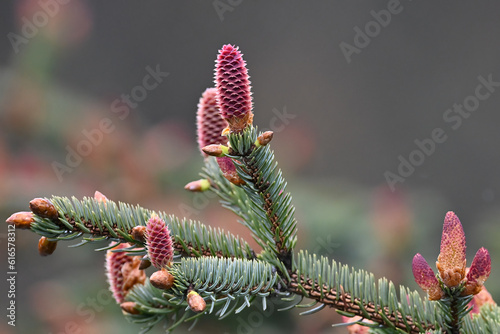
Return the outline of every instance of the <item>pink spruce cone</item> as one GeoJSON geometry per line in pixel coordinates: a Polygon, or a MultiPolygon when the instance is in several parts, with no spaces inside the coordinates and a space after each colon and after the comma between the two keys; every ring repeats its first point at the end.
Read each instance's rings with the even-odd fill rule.
{"type": "Polygon", "coordinates": [[[252,107],[251,88],[245,60],[244,62],[242,55],[238,48],[229,44],[223,46],[218,55],[215,73],[215,80],[217,91],[217,99],[222,118],[228,122],[229,130],[233,132],[240,132],[252,123],[253,118],[252,107]]]}
{"type": "Polygon", "coordinates": [[[442,298],[444,294],[436,277],[433,271],[427,262],[421,254],[417,253],[413,258],[412,267],[413,274],[416,282],[422,289],[428,293],[430,300],[438,300],[442,298]]]}
{"type": "Polygon", "coordinates": [[[459,219],[454,212],[449,211],[446,215],[444,222],[441,242],[440,253],[436,264],[442,280],[445,285],[449,287],[454,287],[459,285],[465,277],[466,269],[466,246],[465,235],[459,219]]]}
{"type": "Polygon", "coordinates": [[[111,251],[128,247],[128,245],[122,243],[107,251],[106,258],[106,273],[110,289],[117,303],[121,304],[131,288],[136,284],[144,284],[146,277],[144,271],[138,269],[140,262],[140,256],[130,256],[126,255],[126,252],[113,252],[111,251]],[[125,268],[125,272],[122,270],[125,268]]]}
{"type": "MultiPolygon", "coordinates": [[[[220,144],[227,145],[227,137],[222,135],[222,131],[228,126],[227,122],[222,118],[218,107],[216,98],[217,92],[217,88],[207,88],[200,99],[198,106],[197,117],[197,125],[198,145],[200,150],[207,145],[216,144],[220,144]]],[[[207,156],[202,150],[202,153],[206,158],[207,156]]]]}
{"type": "Polygon", "coordinates": [[[491,259],[488,251],[483,247],[478,250],[468,271],[467,276],[466,288],[462,294],[465,295],[473,295],[478,294],[481,290],[485,281],[487,280],[491,272],[491,259]]]}
{"type": "Polygon", "coordinates": [[[161,269],[171,265],[173,258],[174,252],[172,244],[173,244],[172,239],[170,236],[169,230],[164,221],[157,215],[153,214],[146,224],[146,241],[150,260],[154,267],[161,269]]]}

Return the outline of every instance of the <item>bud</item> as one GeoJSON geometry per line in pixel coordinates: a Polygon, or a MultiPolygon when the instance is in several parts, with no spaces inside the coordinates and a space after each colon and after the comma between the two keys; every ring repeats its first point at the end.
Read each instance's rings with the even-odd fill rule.
{"type": "Polygon", "coordinates": [[[38,247],[39,254],[42,256],[47,256],[52,254],[55,250],[57,246],[57,241],[51,241],[47,238],[42,236],[39,240],[38,247]]]}
{"type": "Polygon", "coordinates": [[[373,324],[373,322],[368,320],[364,320],[364,318],[357,316],[351,318],[344,316],[342,316],[342,322],[345,323],[353,323],[352,325],[348,325],[347,328],[348,334],[369,334],[370,332],[370,327],[362,325],[354,322],[359,321],[369,324],[373,324]]]}
{"type": "Polygon", "coordinates": [[[141,313],[136,308],[136,304],[135,302],[127,301],[129,302],[124,302],[120,304],[120,306],[124,312],[131,314],[137,314],[141,313]]]}
{"type": "Polygon", "coordinates": [[[238,186],[245,184],[245,181],[241,179],[231,158],[227,157],[217,157],[217,162],[225,178],[232,183],[238,186]]]}
{"type": "Polygon", "coordinates": [[[199,180],[193,181],[185,185],[184,189],[194,192],[202,192],[208,190],[210,187],[211,186],[209,180],[205,179],[201,179],[199,180]]]}
{"type": "Polygon", "coordinates": [[[216,63],[215,76],[215,80],[217,91],[217,100],[222,118],[226,120],[230,131],[233,132],[240,132],[248,126],[252,124],[253,118],[252,107],[251,88],[246,63],[243,59],[241,53],[237,47],[230,45],[224,45],[219,52],[216,63]]]}
{"type": "Polygon", "coordinates": [[[199,313],[204,311],[206,307],[206,303],[204,299],[196,292],[192,290],[188,293],[187,298],[187,302],[190,308],[193,312],[199,313]]]}
{"type": "Polygon", "coordinates": [[[454,287],[459,285],[465,277],[466,265],[466,249],[464,232],[460,221],[454,212],[449,211],[446,215],[443,228],[440,251],[436,265],[440,274],[441,279],[446,286],[450,287],[454,287]]]}
{"type": "Polygon", "coordinates": [[[227,146],[215,144],[211,144],[213,145],[209,145],[202,148],[202,151],[208,156],[222,157],[229,152],[229,148],[227,146]]]}
{"type": "Polygon", "coordinates": [[[155,272],[151,275],[150,280],[151,284],[158,289],[167,290],[171,289],[174,284],[175,280],[174,276],[167,270],[164,268],[160,270],[155,272]]]}
{"type": "MultiPolygon", "coordinates": [[[[205,91],[199,101],[197,115],[197,125],[198,145],[200,150],[204,147],[213,144],[220,144],[227,145],[227,137],[222,135],[223,130],[228,126],[227,122],[222,118],[218,107],[216,98],[217,90],[216,88],[207,88],[205,91]]],[[[206,158],[207,154],[202,151],[203,154],[206,158]]]]}
{"type": "Polygon", "coordinates": [[[142,257],[141,262],[139,268],[140,270],[144,270],[150,267],[151,265],[151,263],[149,259],[143,258],[142,257]]]}
{"type": "Polygon", "coordinates": [[[465,296],[468,295],[473,295],[478,294],[481,290],[485,281],[487,280],[491,272],[491,259],[488,251],[483,247],[478,250],[469,269],[466,277],[467,281],[465,286],[465,290],[461,294],[465,296]]]}
{"type": "Polygon", "coordinates": [[[413,258],[412,267],[412,271],[416,282],[424,291],[428,293],[430,300],[438,300],[442,298],[444,294],[436,277],[433,271],[423,256],[417,253],[413,258]]]}
{"type": "Polygon", "coordinates": [[[146,228],[145,226],[136,226],[132,228],[131,235],[134,240],[141,242],[145,242],[145,238],[146,228]]]}
{"type": "Polygon", "coordinates": [[[172,239],[170,236],[169,230],[164,221],[160,217],[155,214],[153,214],[146,224],[146,240],[149,258],[151,262],[156,268],[161,269],[170,265],[173,259],[174,251],[172,245],[172,239]]]}
{"type": "Polygon", "coordinates": [[[12,214],[6,221],[7,224],[14,225],[16,229],[29,229],[34,221],[32,212],[19,212],[12,214]]]}
{"type": "Polygon", "coordinates": [[[59,216],[58,212],[54,205],[48,200],[43,198],[36,198],[32,200],[31,200],[29,204],[30,208],[31,211],[35,214],[43,218],[47,218],[53,220],[57,220],[59,216]]]}
{"type": "Polygon", "coordinates": [[[257,147],[266,145],[272,140],[273,136],[273,132],[271,131],[267,131],[258,136],[256,141],[255,144],[257,147]]]}
{"type": "Polygon", "coordinates": [[[94,198],[95,199],[102,202],[106,202],[108,199],[107,197],[100,192],[99,191],[95,191],[94,198]]]}

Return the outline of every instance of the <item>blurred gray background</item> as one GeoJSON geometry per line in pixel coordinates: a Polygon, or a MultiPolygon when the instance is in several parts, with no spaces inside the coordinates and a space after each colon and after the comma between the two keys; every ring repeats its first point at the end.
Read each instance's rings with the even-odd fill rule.
{"type": "MultiPolygon", "coordinates": [[[[449,209],[458,213],[468,237],[468,260],[481,245],[492,251],[494,278],[498,270],[499,203],[500,189],[499,125],[500,87],[492,87],[493,92],[483,100],[473,100],[482,77],[500,83],[500,6],[494,1],[308,1],[117,1],[95,2],[75,0],[67,2],[23,0],[0,4],[0,147],[0,213],[7,218],[14,211],[26,210],[29,200],[38,196],[62,195],[91,196],[97,188],[113,199],[126,201],[183,215],[182,202],[192,203],[192,196],[183,192],[182,185],[196,178],[203,161],[196,148],[195,111],[202,90],[213,85],[214,60],[222,44],[238,44],[247,62],[253,88],[255,125],[276,131],[273,146],[298,208],[301,245],[349,263],[365,266],[396,281],[415,286],[411,279],[411,257],[420,251],[431,264],[437,258],[442,220],[449,209]],[[74,148],[85,138],[81,131],[96,128],[102,118],[110,118],[114,127],[79,165],[59,180],[52,166],[54,161],[64,163],[68,145],[74,148]],[[142,84],[148,66],[170,74],[121,120],[112,108],[114,101],[142,84]],[[389,188],[385,173],[397,173],[401,157],[407,160],[418,155],[416,142],[427,139],[440,127],[448,138],[422,159],[411,174],[389,188]],[[447,110],[465,102],[478,101],[479,105],[465,117],[447,110]],[[341,49],[348,44],[357,51],[347,56],[341,49]],[[39,25],[30,37],[28,23],[39,25]]],[[[17,232],[19,330],[41,325],[45,334],[65,327],[41,314],[30,288],[49,279],[55,285],[66,283],[60,295],[77,305],[83,299],[71,291],[68,281],[80,275],[101,280],[102,255],[61,245],[52,258],[39,258],[36,249],[37,237],[27,232],[17,232]]],[[[189,212],[190,217],[235,231],[234,217],[211,203],[189,212]]],[[[330,333],[331,313],[323,310],[325,322],[297,320],[287,330],[330,333]]],[[[84,333],[102,333],[123,321],[115,305],[110,305],[110,322],[85,329],[84,333]]],[[[106,287],[103,279],[97,287],[87,286],[90,295],[106,287]]],[[[500,287],[494,287],[492,278],[487,288],[500,299],[500,287]]],[[[23,333],[1,323],[0,328],[8,333],[23,333]]],[[[208,332],[211,327],[198,326],[195,331],[208,332]]],[[[133,334],[139,327],[124,326],[133,334]]],[[[223,329],[235,333],[234,325],[223,329]]],[[[0,246],[6,248],[5,233],[0,246]]]]}

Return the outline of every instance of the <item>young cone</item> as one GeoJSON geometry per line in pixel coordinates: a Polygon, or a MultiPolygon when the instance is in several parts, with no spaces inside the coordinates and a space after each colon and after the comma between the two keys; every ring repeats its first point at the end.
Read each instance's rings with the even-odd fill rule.
{"type": "Polygon", "coordinates": [[[454,212],[449,211],[446,215],[443,228],[440,251],[436,265],[440,274],[441,279],[446,286],[451,287],[455,287],[459,285],[465,277],[466,267],[466,252],[465,235],[460,221],[454,212]]]}
{"type": "Polygon", "coordinates": [[[222,132],[228,125],[226,121],[221,116],[216,98],[217,92],[217,88],[207,88],[200,99],[198,106],[197,117],[197,129],[198,145],[204,156],[207,157],[207,154],[201,149],[209,145],[217,144],[221,144],[225,145],[227,142],[227,137],[223,136],[222,132]]]}
{"type": "Polygon", "coordinates": [[[232,45],[224,45],[220,51],[216,63],[215,80],[217,91],[217,100],[222,118],[226,120],[228,124],[228,128],[230,132],[240,132],[248,126],[252,124],[253,117],[252,108],[251,88],[246,63],[243,59],[241,53],[238,48],[232,45]]]}
{"type": "Polygon", "coordinates": [[[172,238],[170,237],[170,233],[166,224],[161,218],[156,215],[152,215],[148,221],[146,227],[146,240],[149,258],[153,266],[159,269],[170,266],[171,262],[172,262],[174,253],[172,245],[172,238]]]}
{"type": "Polygon", "coordinates": [[[430,300],[438,300],[442,298],[444,294],[436,277],[433,271],[423,256],[417,253],[413,258],[412,267],[412,271],[416,282],[422,289],[428,293],[430,300]]]}

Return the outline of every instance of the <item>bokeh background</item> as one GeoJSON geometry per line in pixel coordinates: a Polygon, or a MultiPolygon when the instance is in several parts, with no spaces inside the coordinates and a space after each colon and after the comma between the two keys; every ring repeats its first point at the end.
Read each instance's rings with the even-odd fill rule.
{"type": "MultiPolygon", "coordinates": [[[[187,182],[196,179],[203,162],[196,145],[195,112],[202,91],[213,84],[213,68],[218,49],[227,43],[239,45],[247,62],[253,86],[255,122],[261,129],[275,130],[273,146],[296,203],[300,246],[416,288],[411,276],[411,258],[418,251],[432,263],[438,254],[442,222],[446,211],[453,210],[460,216],[467,236],[468,262],[482,245],[490,250],[493,263],[492,276],[486,286],[496,300],[500,300],[499,190],[500,92],[496,90],[454,130],[443,118],[446,111],[475,93],[479,75],[500,82],[499,5],[492,1],[470,2],[395,1],[257,1],[235,0],[197,1],[93,1],[19,0],[0,3],[0,217],[6,218],[13,212],[26,210],[30,199],[49,195],[91,196],[96,189],[113,199],[185,216],[225,228],[248,238],[248,233],[236,223],[235,215],[221,209],[216,201],[197,198],[182,189],[187,182]],[[406,159],[418,148],[414,141],[429,138],[434,128],[442,128],[447,136],[411,175],[391,189],[384,174],[397,171],[400,155],[406,159]],[[64,165],[69,148],[74,149],[85,139],[84,132],[99,128],[102,119],[110,119],[113,126],[81,161],[58,177],[53,168],[54,161],[64,165]],[[139,91],[149,67],[170,73],[125,115],[113,108],[118,98],[139,91]],[[364,31],[367,24],[374,29],[365,45],[346,58],[340,43],[355,46],[356,28],[364,31]],[[389,7],[398,9],[377,31],[373,15],[389,7]]],[[[7,326],[4,314],[0,326],[1,333],[137,333],[140,327],[126,323],[114,302],[109,300],[103,267],[104,255],[88,247],[73,249],[61,242],[53,255],[42,259],[37,252],[37,235],[18,230],[16,242],[16,291],[17,327],[7,326]]],[[[298,317],[298,311],[263,313],[255,309],[221,322],[206,316],[192,333],[334,333],[331,324],[341,320],[328,309],[312,316],[298,317]]],[[[6,273],[6,225],[0,225],[0,260],[6,273]]],[[[6,311],[6,281],[2,279],[1,309],[6,311]]]]}

